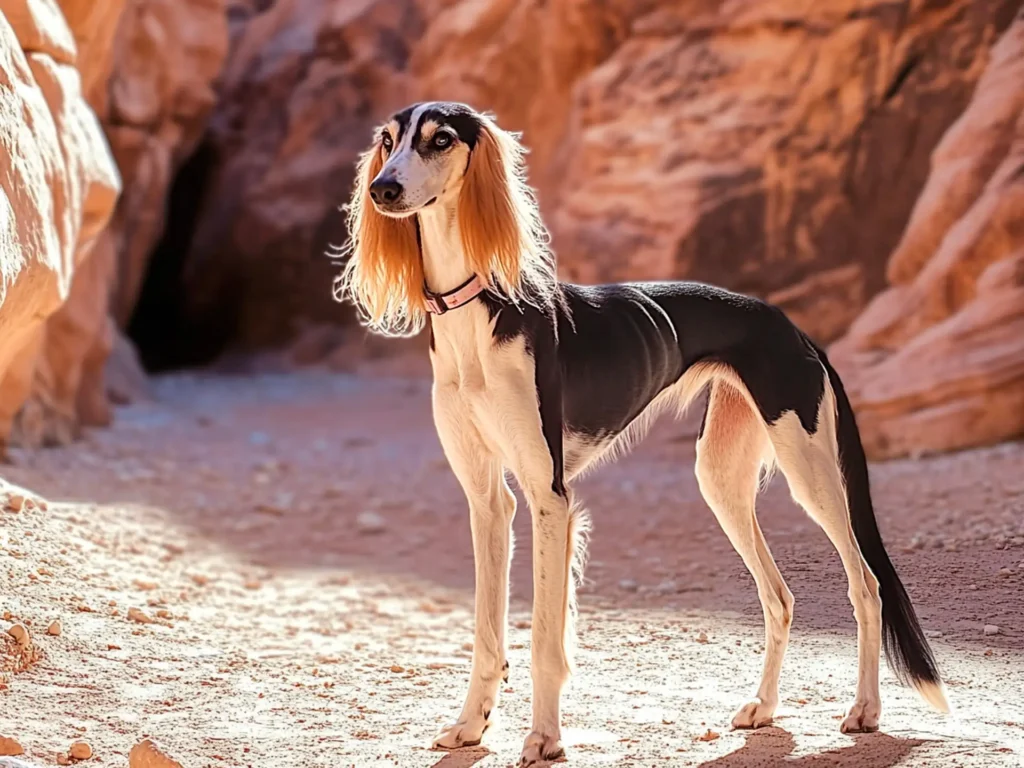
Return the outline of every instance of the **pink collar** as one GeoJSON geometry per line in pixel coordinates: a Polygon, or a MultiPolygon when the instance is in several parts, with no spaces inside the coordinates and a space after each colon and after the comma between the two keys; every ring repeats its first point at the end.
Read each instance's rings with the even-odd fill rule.
{"type": "Polygon", "coordinates": [[[428,311],[432,314],[440,315],[467,304],[485,291],[486,287],[477,275],[475,275],[454,290],[441,294],[433,293],[424,284],[423,288],[428,311]]]}

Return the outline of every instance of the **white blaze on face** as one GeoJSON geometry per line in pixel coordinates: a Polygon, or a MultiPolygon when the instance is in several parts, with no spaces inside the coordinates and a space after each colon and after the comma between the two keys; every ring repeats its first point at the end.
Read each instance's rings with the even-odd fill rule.
{"type": "Polygon", "coordinates": [[[431,151],[429,143],[442,125],[424,114],[433,106],[427,103],[414,111],[404,131],[399,135],[401,128],[398,122],[393,120],[385,127],[392,140],[393,147],[378,177],[398,182],[403,187],[403,194],[396,209],[390,209],[390,213],[412,213],[439,198],[451,188],[449,181],[459,168],[464,169],[467,148],[457,141],[448,151],[431,151]]]}

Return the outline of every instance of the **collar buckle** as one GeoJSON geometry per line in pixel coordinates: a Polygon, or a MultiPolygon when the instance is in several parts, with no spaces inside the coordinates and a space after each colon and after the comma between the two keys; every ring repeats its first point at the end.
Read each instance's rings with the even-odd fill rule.
{"type": "Polygon", "coordinates": [[[477,297],[487,289],[478,276],[474,275],[460,286],[451,291],[441,294],[432,292],[424,283],[423,291],[428,312],[435,315],[442,315],[454,309],[465,305],[477,297]]]}
{"type": "Polygon", "coordinates": [[[442,315],[449,311],[443,297],[432,293],[424,286],[425,301],[429,312],[435,315],[442,315]]]}

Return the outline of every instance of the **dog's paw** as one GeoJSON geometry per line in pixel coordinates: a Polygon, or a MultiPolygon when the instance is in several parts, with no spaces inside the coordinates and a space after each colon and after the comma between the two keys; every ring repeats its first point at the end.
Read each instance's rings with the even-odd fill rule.
{"type": "Polygon", "coordinates": [[[558,760],[564,757],[565,753],[559,737],[545,734],[534,730],[525,740],[519,764],[520,768],[527,768],[549,762],[558,760]]]}
{"type": "Polygon", "coordinates": [[[452,750],[464,747],[470,747],[479,745],[483,734],[490,725],[489,712],[460,721],[444,728],[434,740],[432,745],[432,749],[452,750]]]}
{"type": "Polygon", "coordinates": [[[842,733],[860,733],[877,731],[880,716],[881,706],[879,701],[870,702],[856,701],[850,709],[846,718],[842,721],[840,729],[842,733]]]}
{"type": "Polygon", "coordinates": [[[756,729],[772,724],[775,707],[764,702],[759,699],[755,699],[740,708],[732,718],[732,727],[739,729],[756,729]]]}

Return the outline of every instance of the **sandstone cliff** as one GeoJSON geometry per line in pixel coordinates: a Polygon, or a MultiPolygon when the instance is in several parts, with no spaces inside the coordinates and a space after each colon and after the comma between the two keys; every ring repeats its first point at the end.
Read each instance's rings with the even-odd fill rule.
{"type": "Polygon", "coordinates": [[[885,264],[927,176],[929,154],[964,107],[1016,2],[905,3],[836,1],[645,2],[380,0],[336,4],[319,0],[278,0],[234,5],[235,41],[209,135],[210,170],[183,281],[185,327],[209,327],[229,304],[239,321],[223,333],[248,348],[289,340],[304,322],[336,322],[343,311],[329,297],[331,270],[321,254],[346,236],[337,206],[349,195],[354,157],[365,146],[374,123],[409,100],[457,98],[496,112],[503,126],[524,131],[531,169],[566,277],[586,281],[690,276],[770,297],[823,342],[835,339],[885,283],[885,264]]]}
{"type": "Polygon", "coordinates": [[[0,133],[0,203],[3,207],[0,261],[0,445],[7,441],[13,418],[39,381],[46,381],[45,392],[54,396],[59,411],[72,421],[82,364],[92,339],[99,335],[106,308],[100,303],[98,312],[76,300],[83,294],[74,276],[84,274],[82,285],[86,287],[90,274],[102,273],[102,259],[94,259],[95,246],[109,218],[120,187],[119,176],[97,120],[82,91],[102,78],[108,63],[102,51],[86,46],[86,56],[78,48],[79,39],[87,42],[94,30],[115,24],[120,3],[65,0],[0,0],[0,133]],[[64,8],[75,26],[65,21],[64,8]]]}
{"type": "Polygon", "coordinates": [[[990,62],[966,111],[948,132],[934,152],[930,177],[914,208],[907,229],[888,263],[889,288],[877,296],[833,350],[836,365],[846,376],[870,454],[879,458],[981,445],[1024,435],[1024,10],[994,48],[990,62]]]}
{"type": "Polygon", "coordinates": [[[745,0],[726,4],[701,0],[471,0],[0,0],[0,50],[5,112],[2,187],[8,209],[0,316],[0,437],[31,445],[69,441],[81,425],[107,422],[110,397],[126,398],[141,385],[127,330],[168,362],[290,343],[301,336],[303,358],[328,356],[334,327],[350,322],[350,312],[330,298],[334,268],[323,252],[347,238],[340,206],[350,195],[353,163],[379,120],[406,102],[435,98],[459,99],[496,112],[503,126],[523,131],[532,173],[566,278],[584,281],[679,277],[710,281],[768,297],[823,343],[837,339],[832,352],[850,385],[872,456],[887,456],[980,444],[1024,433],[1021,370],[1021,114],[1024,104],[1019,0],[925,2],[745,0]],[[125,187],[111,219],[119,177],[95,118],[98,114],[125,187]],[[119,377],[112,393],[104,378],[108,369],[119,377]]]}

